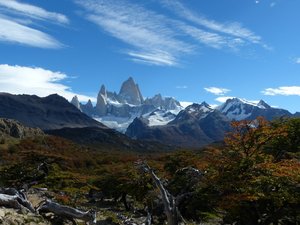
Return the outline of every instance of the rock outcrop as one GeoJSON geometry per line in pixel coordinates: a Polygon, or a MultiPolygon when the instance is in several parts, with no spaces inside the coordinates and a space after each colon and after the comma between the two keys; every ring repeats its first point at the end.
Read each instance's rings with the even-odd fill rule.
{"type": "Polygon", "coordinates": [[[8,136],[16,138],[23,138],[30,137],[38,135],[42,135],[44,134],[43,131],[37,128],[34,128],[26,127],[19,122],[15,120],[7,119],[0,118],[0,136],[3,137],[8,136]]]}

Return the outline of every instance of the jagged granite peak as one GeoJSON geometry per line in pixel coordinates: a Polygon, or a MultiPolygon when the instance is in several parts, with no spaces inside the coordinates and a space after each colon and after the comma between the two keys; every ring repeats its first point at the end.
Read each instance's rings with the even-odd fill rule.
{"type": "Polygon", "coordinates": [[[100,94],[105,98],[107,98],[107,93],[105,85],[101,85],[100,91],[99,94],[100,94]]]}
{"type": "Polygon", "coordinates": [[[153,105],[156,107],[158,107],[165,110],[175,110],[182,109],[180,102],[171,97],[162,97],[162,95],[161,94],[157,94],[151,98],[147,98],[144,102],[146,104],[153,105]]]}
{"type": "Polygon", "coordinates": [[[82,111],[81,108],[80,103],[76,94],[72,99],[71,102],[73,105],[81,111],[82,111]]]}
{"type": "Polygon", "coordinates": [[[102,116],[106,115],[107,111],[107,100],[103,95],[99,93],[98,97],[97,98],[97,103],[95,109],[96,112],[98,116],[102,116]]]}
{"type": "Polygon", "coordinates": [[[94,113],[94,108],[92,103],[90,99],[89,99],[87,103],[85,104],[81,104],[80,102],[80,108],[83,110],[81,111],[88,115],[93,115],[94,113]]]}
{"type": "Polygon", "coordinates": [[[135,82],[132,77],[128,77],[130,78],[124,82],[123,83],[121,87],[120,91],[118,95],[119,100],[123,103],[126,103],[134,105],[141,105],[143,102],[143,98],[138,85],[135,82]]]}
{"type": "Polygon", "coordinates": [[[102,116],[106,115],[107,111],[107,94],[106,89],[104,85],[102,85],[99,92],[97,97],[97,101],[95,109],[95,111],[98,116],[102,116]]]}
{"type": "Polygon", "coordinates": [[[92,108],[93,106],[93,105],[90,99],[89,99],[86,105],[88,107],[92,108]]]}

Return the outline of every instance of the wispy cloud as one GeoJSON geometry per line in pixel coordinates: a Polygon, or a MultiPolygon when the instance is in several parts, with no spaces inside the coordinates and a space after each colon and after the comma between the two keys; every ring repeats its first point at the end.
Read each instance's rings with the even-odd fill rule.
{"type": "Polygon", "coordinates": [[[218,23],[214,21],[199,17],[195,15],[176,0],[168,1],[163,0],[164,4],[183,17],[178,16],[172,17],[168,14],[160,14],[162,13],[146,7],[148,5],[139,3],[137,1],[123,0],[113,0],[109,1],[103,0],[73,0],[85,10],[84,17],[97,25],[108,34],[120,40],[128,45],[127,50],[121,50],[120,52],[127,54],[132,61],[154,65],[173,66],[179,65],[182,57],[187,54],[195,54],[200,46],[205,46],[217,49],[227,48],[236,49],[248,42],[258,44],[261,38],[249,30],[237,23],[225,24],[218,23]],[[183,12],[179,11],[183,8],[183,12]]]}
{"type": "Polygon", "coordinates": [[[300,64],[300,57],[299,57],[295,59],[295,63],[298,64],[300,64]]]}
{"type": "Polygon", "coordinates": [[[107,1],[103,0],[96,1],[92,0],[77,0],[76,2],[87,10],[86,18],[96,24],[112,36],[124,42],[133,48],[130,50],[123,50],[130,56],[132,60],[157,65],[165,65],[170,66],[177,65],[178,61],[178,55],[192,52],[193,46],[177,38],[175,32],[167,23],[167,18],[162,15],[156,13],[136,4],[130,4],[126,1],[118,0],[107,1]]]}
{"type": "Polygon", "coordinates": [[[10,20],[3,18],[0,17],[0,41],[22,44],[34,47],[47,48],[59,48],[63,45],[61,43],[49,35],[45,33],[40,31],[10,20]]]}
{"type": "Polygon", "coordinates": [[[69,22],[68,18],[64,15],[58,13],[46,11],[45,9],[32,5],[19,2],[15,0],[0,0],[0,41],[5,42],[15,43],[25,45],[33,47],[46,48],[60,48],[64,46],[60,42],[50,35],[46,33],[41,30],[42,25],[41,22],[53,23],[58,24],[68,24],[69,22]],[[38,27],[40,28],[33,28],[38,27]]]}
{"type": "Polygon", "coordinates": [[[206,91],[215,95],[224,95],[229,92],[230,92],[230,90],[225,88],[211,87],[207,87],[209,88],[204,88],[206,91]]]}
{"type": "Polygon", "coordinates": [[[70,101],[74,95],[77,95],[80,101],[88,101],[89,98],[93,101],[97,101],[95,98],[73,92],[69,86],[63,84],[61,83],[69,77],[65,74],[60,72],[55,72],[41,68],[37,67],[27,67],[15,65],[15,66],[4,64],[0,64],[0,88],[1,92],[6,92],[14,94],[32,94],[37,95],[43,97],[52,94],[56,93],[64,97],[70,101]]]}
{"type": "Polygon", "coordinates": [[[177,88],[175,89],[187,89],[189,87],[186,85],[180,85],[175,87],[177,88]]]}
{"type": "Polygon", "coordinates": [[[214,20],[208,19],[205,16],[199,15],[188,8],[178,0],[161,0],[164,6],[168,7],[171,10],[175,12],[184,19],[211,30],[214,31],[232,36],[238,37],[253,43],[257,44],[261,42],[261,37],[255,34],[254,32],[247,28],[243,27],[241,23],[235,22],[227,22],[221,23],[214,20]]]}
{"type": "Polygon", "coordinates": [[[296,96],[300,96],[300,86],[281,86],[283,87],[273,88],[267,88],[261,92],[265,95],[275,96],[275,95],[292,96],[292,95],[296,96]]]}
{"type": "Polygon", "coordinates": [[[23,14],[25,16],[30,17],[36,19],[51,21],[59,23],[65,24],[69,23],[69,20],[65,15],[58,13],[46,11],[45,9],[32,5],[24,3],[21,3],[15,0],[0,0],[0,8],[8,10],[13,13],[23,14]]]}

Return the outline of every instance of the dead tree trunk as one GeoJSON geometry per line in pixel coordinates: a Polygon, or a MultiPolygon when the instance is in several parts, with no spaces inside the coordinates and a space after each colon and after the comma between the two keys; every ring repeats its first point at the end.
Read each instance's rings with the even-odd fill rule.
{"type": "Polygon", "coordinates": [[[71,207],[58,204],[49,200],[44,200],[46,201],[41,202],[39,207],[37,209],[38,212],[45,213],[50,212],[59,217],[73,221],[75,219],[83,220],[87,223],[92,224],[96,224],[96,213],[94,210],[90,210],[86,212],[81,211],[77,209],[71,207]]]}
{"type": "Polygon", "coordinates": [[[167,219],[167,224],[170,225],[178,225],[180,216],[179,210],[178,210],[176,202],[176,198],[173,196],[166,190],[158,176],[155,173],[151,167],[144,162],[141,162],[137,163],[137,165],[146,172],[150,174],[152,178],[155,183],[161,194],[165,212],[167,219]]]}
{"type": "Polygon", "coordinates": [[[35,211],[33,207],[30,202],[26,199],[22,198],[20,195],[16,195],[0,194],[0,206],[2,206],[17,209],[25,209],[30,211],[34,213],[35,211]]]}
{"type": "Polygon", "coordinates": [[[32,212],[35,212],[35,210],[31,203],[27,200],[27,197],[25,193],[21,191],[19,191],[14,188],[0,188],[0,205],[7,207],[11,207],[13,208],[20,209],[24,208],[32,212]],[[18,204],[17,205],[15,201],[17,201],[18,204]]]}

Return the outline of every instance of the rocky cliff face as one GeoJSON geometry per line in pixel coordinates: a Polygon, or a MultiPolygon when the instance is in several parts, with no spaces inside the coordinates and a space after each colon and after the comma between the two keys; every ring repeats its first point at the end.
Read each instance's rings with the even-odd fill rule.
{"type": "Polygon", "coordinates": [[[102,85],[99,94],[98,92],[97,103],[95,109],[96,114],[99,116],[104,116],[107,112],[107,96],[106,89],[104,85],[102,85]]]}
{"type": "Polygon", "coordinates": [[[44,134],[43,131],[37,128],[34,128],[26,127],[19,122],[15,120],[7,119],[0,118],[0,136],[2,137],[11,136],[9,137],[19,138],[23,138],[30,137],[38,135],[42,135],[44,134]]]}
{"type": "Polygon", "coordinates": [[[118,97],[120,102],[122,103],[126,103],[134,105],[141,105],[143,102],[143,98],[138,85],[135,83],[132,77],[129,78],[129,79],[124,82],[123,83],[120,90],[118,97]]]}

